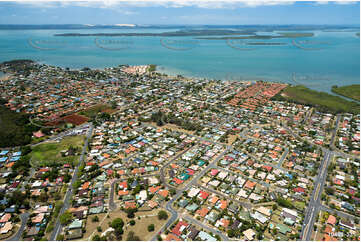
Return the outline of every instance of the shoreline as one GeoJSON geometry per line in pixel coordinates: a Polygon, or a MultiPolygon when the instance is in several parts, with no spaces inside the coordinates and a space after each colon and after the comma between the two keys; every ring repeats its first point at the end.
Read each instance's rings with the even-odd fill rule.
{"type": "MultiPolygon", "coordinates": [[[[226,72],[220,77],[215,77],[194,75],[189,72],[184,71],[180,69],[174,68],[170,68],[161,64],[155,64],[156,68],[154,72],[161,74],[166,75],[170,78],[177,79],[179,74],[186,79],[194,80],[197,79],[220,80],[223,81],[233,81],[248,82],[261,81],[294,85],[302,85],[310,89],[317,91],[321,91],[326,92],[332,95],[336,95],[332,91],[332,85],[329,86],[329,90],[321,89],[316,87],[324,84],[321,83],[315,85],[314,81],[308,83],[304,81],[295,81],[293,76],[294,72],[290,72],[290,76],[283,78],[278,77],[252,76],[241,76],[234,73],[230,74],[226,72]],[[237,78],[238,75],[241,78],[237,78]]],[[[64,65],[60,64],[52,64],[45,61],[34,61],[35,63],[42,64],[50,66],[59,67],[64,69],[69,68],[69,70],[80,71],[83,67],[68,67],[64,65]]],[[[126,65],[132,67],[146,65],[153,65],[151,64],[126,64],[122,63],[117,65],[98,67],[89,67],[90,69],[97,70],[104,70],[108,68],[118,67],[120,65],[126,65]]],[[[0,71],[0,81],[5,81],[12,77],[12,74],[5,73],[0,71]]],[[[346,84],[348,85],[359,84],[360,79],[354,83],[346,84]]],[[[0,64],[4,62],[13,61],[14,60],[4,60],[0,64]]],[[[308,74],[302,74],[307,75],[308,74]]]]}

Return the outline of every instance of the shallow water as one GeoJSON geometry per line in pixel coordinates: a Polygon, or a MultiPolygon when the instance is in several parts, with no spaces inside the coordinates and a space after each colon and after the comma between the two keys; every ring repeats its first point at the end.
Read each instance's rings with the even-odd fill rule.
{"type": "Polygon", "coordinates": [[[103,29],[91,29],[87,30],[0,30],[0,61],[26,58],[49,64],[73,68],[80,68],[84,67],[99,68],[114,66],[121,64],[157,64],[159,71],[170,74],[180,74],[192,77],[202,77],[227,80],[261,80],[278,81],[305,85],[313,89],[330,92],[331,86],[355,84],[360,83],[360,41],[355,32],[332,32],[314,31],[315,37],[294,38],[296,44],[302,48],[295,46],[290,38],[283,38],[268,40],[202,40],[191,37],[67,37],[53,37],[57,33],[94,33],[153,32],[176,31],[167,29],[123,29],[119,30],[103,29]],[[286,44],[277,46],[264,45],[250,46],[248,42],[281,42],[286,44]]]}

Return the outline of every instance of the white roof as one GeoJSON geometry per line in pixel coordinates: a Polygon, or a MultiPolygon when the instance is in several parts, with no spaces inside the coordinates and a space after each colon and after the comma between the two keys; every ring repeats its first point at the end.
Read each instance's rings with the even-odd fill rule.
{"type": "Polygon", "coordinates": [[[196,188],[191,188],[189,192],[188,191],[188,196],[191,197],[195,197],[200,191],[200,189],[196,188]]]}
{"type": "Polygon", "coordinates": [[[32,185],[32,187],[37,187],[42,185],[42,182],[40,181],[35,181],[32,185]]]}
{"type": "Polygon", "coordinates": [[[286,208],[281,209],[285,212],[286,212],[297,217],[298,217],[298,215],[297,211],[296,211],[286,208]]]}

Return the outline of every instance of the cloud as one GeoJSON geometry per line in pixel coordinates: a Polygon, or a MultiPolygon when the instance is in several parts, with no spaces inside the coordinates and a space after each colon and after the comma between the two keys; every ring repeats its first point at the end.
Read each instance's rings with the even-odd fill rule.
{"type": "Polygon", "coordinates": [[[342,0],[340,1],[336,1],[333,3],[341,5],[353,4],[355,4],[360,1],[346,1],[342,0]]]}
{"type": "Polygon", "coordinates": [[[249,7],[267,6],[280,5],[284,5],[293,4],[294,1],[283,0],[277,1],[254,0],[249,1],[241,0],[138,0],[101,0],[103,1],[95,0],[90,0],[86,1],[78,0],[60,0],[62,1],[50,0],[46,1],[42,0],[14,0],[19,4],[24,4],[30,6],[50,8],[51,7],[59,7],[74,6],[85,7],[102,8],[127,7],[151,7],[153,6],[171,8],[194,7],[211,9],[226,8],[249,7]]]}
{"type": "Polygon", "coordinates": [[[330,3],[327,1],[317,1],[313,4],[316,5],[324,5],[330,3]]]}
{"type": "Polygon", "coordinates": [[[260,1],[246,1],[243,3],[247,6],[254,7],[262,6],[266,6],[283,5],[289,5],[294,3],[296,1],[264,1],[258,0],[260,1]]]}

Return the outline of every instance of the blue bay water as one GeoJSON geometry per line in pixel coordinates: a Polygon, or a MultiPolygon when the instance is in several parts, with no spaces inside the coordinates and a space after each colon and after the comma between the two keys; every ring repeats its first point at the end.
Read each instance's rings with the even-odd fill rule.
{"type": "Polygon", "coordinates": [[[115,66],[122,64],[138,65],[145,64],[157,64],[159,71],[174,75],[179,74],[191,77],[201,77],[227,80],[255,80],[278,81],[296,84],[302,84],[316,90],[329,91],[333,85],[341,85],[358,84],[360,80],[360,41],[355,32],[330,32],[314,31],[315,36],[294,39],[300,44],[307,47],[315,48],[317,50],[304,50],[292,45],[292,39],[286,38],[267,40],[236,40],[232,41],[218,40],[196,40],[192,37],[98,37],[53,37],[57,33],[86,33],[155,32],[170,31],[163,29],[136,29],[108,30],[95,29],[88,30],[0,30],[0,62],[15,59],[32,59],[40,62],[63,67],[76,68],[88,67],[95,68],[101,68],[115,66]],[[285,45],[272,46],[245,45],[250,42],[281,42],[285,45]],[[253,50],[241,50],[248,47],[253,50]]]}

